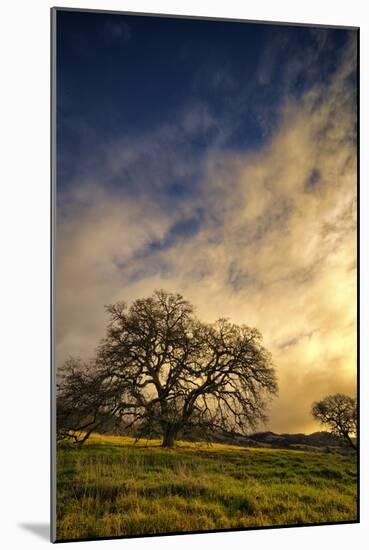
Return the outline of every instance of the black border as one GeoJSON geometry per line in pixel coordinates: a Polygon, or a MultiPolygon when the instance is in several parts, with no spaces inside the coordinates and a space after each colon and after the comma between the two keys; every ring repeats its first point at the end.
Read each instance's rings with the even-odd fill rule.
{"type": "Polygon", "coordinates": [[[203,535],[217,533],[240,532],[251,531],[270,530],[292,528],[324,527],[342,525],[361,523],[359,520],[349,520],[347,521],[336,522],[316,523],[295,524],[287,525],[259,526],[243,528],[213,529],[215,530],[188,531],[170,532],[150,534],[130,535],[85,538],[73,539],[58,539],[50,541],[56,544],[63,543],[80,542],[101,541],[106,540],[135,539],[150,538],[189,535],[203,535]]]}
{"type": "Polygon", "coordinates": [[[50,126],[50,152],[51,156],[50,163],[51,190],[50,195],[50,280],[50,360],[51,364],[50,375],[50,432],[51,436],[50,445],[50,542],[56,542],[56,492],[57,481],[56,458],[57,453],[56,444],[56,387],[55,336],[55,268],[56,246],[56,154],[57,147],[56,134],[56,104],[57,100],[56,75],[56,30],[57,10],[51,7],[50,14],[50,126]]]}
{"type": "Polygon", "coordinates": [[[246,23],[268,25],[297,26],[298,27],[315,27],[338,29],[355,30],[359,30],[359,26],[340,25],[313,23],[281,22],[283,21],[256,20],[225,17],[206,16],[192,15],[144,12],[137,12],[131,11],[90,8],[80,8],[55,6],[51,8],[51,11],[71,11],[91,13],[98,13],[122,15],[167,18],[199,20],[216,21],[231,22],[246,23]]]}
{"type": "Polygon", "coordinates": [[[356,524],[360,523],[360,394],[360,27],[352,26],[256,20],[203,16],[97,9],[62,7],[51,7],[50,12],[50,176],[51,182],[50,205],[50,336],[51,343],[50,350],[51,373],[50,378],[50,396],[51,400],[50,417],[50,528],[50,542],[57,543],[80,542],[110,540],[151,538],[155,537],[233,532],[256,531],[278,529],[356,524]],[[357,267],[356,285],[357,301],[357,319],[356,340],[357,358],[356,364],[357,376],[358,428],[357,437],[357,518],[353,520],[333,522],[262,526],[194,531],[167,532],[150,534],[112,536],[71,539],[56,539],[56,483],[57,479],[56,466],[56,379],[55,352],[55,274],[56,232],[56,153],[57,149],[56,132],[57,123],[56,116],[57,93],[56,82],[56,37],[57,15],[59,11],[67,11],[153,17],[196,20],[232,22],[270,25],[341,29],[354,30],[357,34],[357,131],[356,135],[357,139],[357,209],[356,245],[357,267]]]}
{"type": "Polygon", "coordinates": [[[357,359],[356,363],[357,373],[357,412],[358,416],[357,421],[357,502],[357,523],[360,523],[360,484],[361,480],[360,475],[360,394],[360,29],[358,26],[357,31],[357,67],[356,71],[357,107],[357,130],[356,134],[357,148],[357,201],[356,212],[357,210],[356,245],[357,269],[356,275],[357,309],[356,308],[357,318],[356,332],[357,338],[356,344],[357,352],[357,359]]]}

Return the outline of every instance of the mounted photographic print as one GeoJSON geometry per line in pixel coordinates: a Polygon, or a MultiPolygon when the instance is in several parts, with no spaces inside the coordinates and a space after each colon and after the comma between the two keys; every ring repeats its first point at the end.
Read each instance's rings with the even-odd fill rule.
{"type": "Polygon", "coordinates": [[[357,343],[358,28],[256,22],[53,8],[52,15],[52,540],[56,542],[358,522],[357,343]]]}

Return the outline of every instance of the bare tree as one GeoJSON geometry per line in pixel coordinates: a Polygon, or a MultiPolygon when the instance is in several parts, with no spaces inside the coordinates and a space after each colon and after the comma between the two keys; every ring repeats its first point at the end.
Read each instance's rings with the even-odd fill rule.
{"type": "Polygon", "coordinates": [[[58,440],[72,439],[79,444],[83,444],[93,432],[108,424],[115,418],[120,408],[123,391],[120,391],[119,385],[116,380],[113,385],[105,375],[97,369],[95,362],[84,363],[79,359],[70,358],[64,365],[58,374],[59,382],[57,386],[57,436],[58,440]]]}
{"type": "MultiPolygon", "coordinates": [[[[135,426],[137,435],[161,433],[164,447],[172,447],[179,435],[195,427],[206,433],[212,430],[244,431],[255,427],[259,421],[266,419],[265,412],[268,398],[277,392],[277,383],[270,353],[261,345],[262,339],[260,332],[244,325],[238,326],[225,319],[219,319],[215,324],[206,324],[196,319],[191,305],[178,294],[156,291],[151,297],[137,300],[128,308],[123,302],[106,307],[110,317],[106,336],[100,344],[93,364],[82,377],[80,373],[82,365],[72,374],[67,372],[59,387],[60,397],[72,403],[76,397],[75,410],[80,408],[85,412],[79,417],[95,422],[104,421],[104,415],[114,415],[120,419],[124,418],[126,426],[135,426]]],[[[97,426],[93,423],[88,426],[91,431],[97,426]]]]}
{"type": "Polygon", "coordinates": [[[330,428],[331,433],[341,438],[354,449],[358,448],[353,438],[357,433],[357,403],[355,399],[340,393],[326,397],[322,400],[314,403],[312,407],[312,416],[322,424],[330,428]]]}

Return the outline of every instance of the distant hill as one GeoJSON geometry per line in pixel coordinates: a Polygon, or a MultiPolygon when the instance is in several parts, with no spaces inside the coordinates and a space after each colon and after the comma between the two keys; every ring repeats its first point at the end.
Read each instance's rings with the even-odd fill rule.
{"type": "Polygon", "coordinates": [[[279,434],[269,431],[251,434],[247,436],[240,434],[226,434],[222,433],[214,434],[211,439],[215,442],[241,446],[277,448],[301,448],[305,447],[314,448],[325,448],[342,446],[342,442],[338,437],[334,436],[327,432],[321,431],[306,435],[302,433],[290,434],[279,434]]]}
{"type": "Polygon", "coordinates": [[[317,447],[323,447],[338,446],[342,445],[341,439],[325,431],[320,431],[307,435],[302,433],[292,434],[278,434],[271,432],[261,432],[250,435],[249,438],[255,441],[274,447],[289,447],[299,445],[303,445],[317,447]]]}

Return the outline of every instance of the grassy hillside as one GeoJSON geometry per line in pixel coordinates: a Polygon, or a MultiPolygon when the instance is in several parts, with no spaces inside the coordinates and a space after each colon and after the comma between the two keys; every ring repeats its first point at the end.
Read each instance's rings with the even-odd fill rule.
{"type": "Polygon", "coordinates": [[[160,448],[158,441],[142,442],[135,447],[131,438],[94,435],[82,449],[67,447],[58,449],[57,471],[58,479],[57,512],[57,539],[63,539],[146,534],[277,525],[356,520],[356,457],[348,454],[271,449],[240,448],[223,445],[180,444],[174,451],[160,448]]]}

